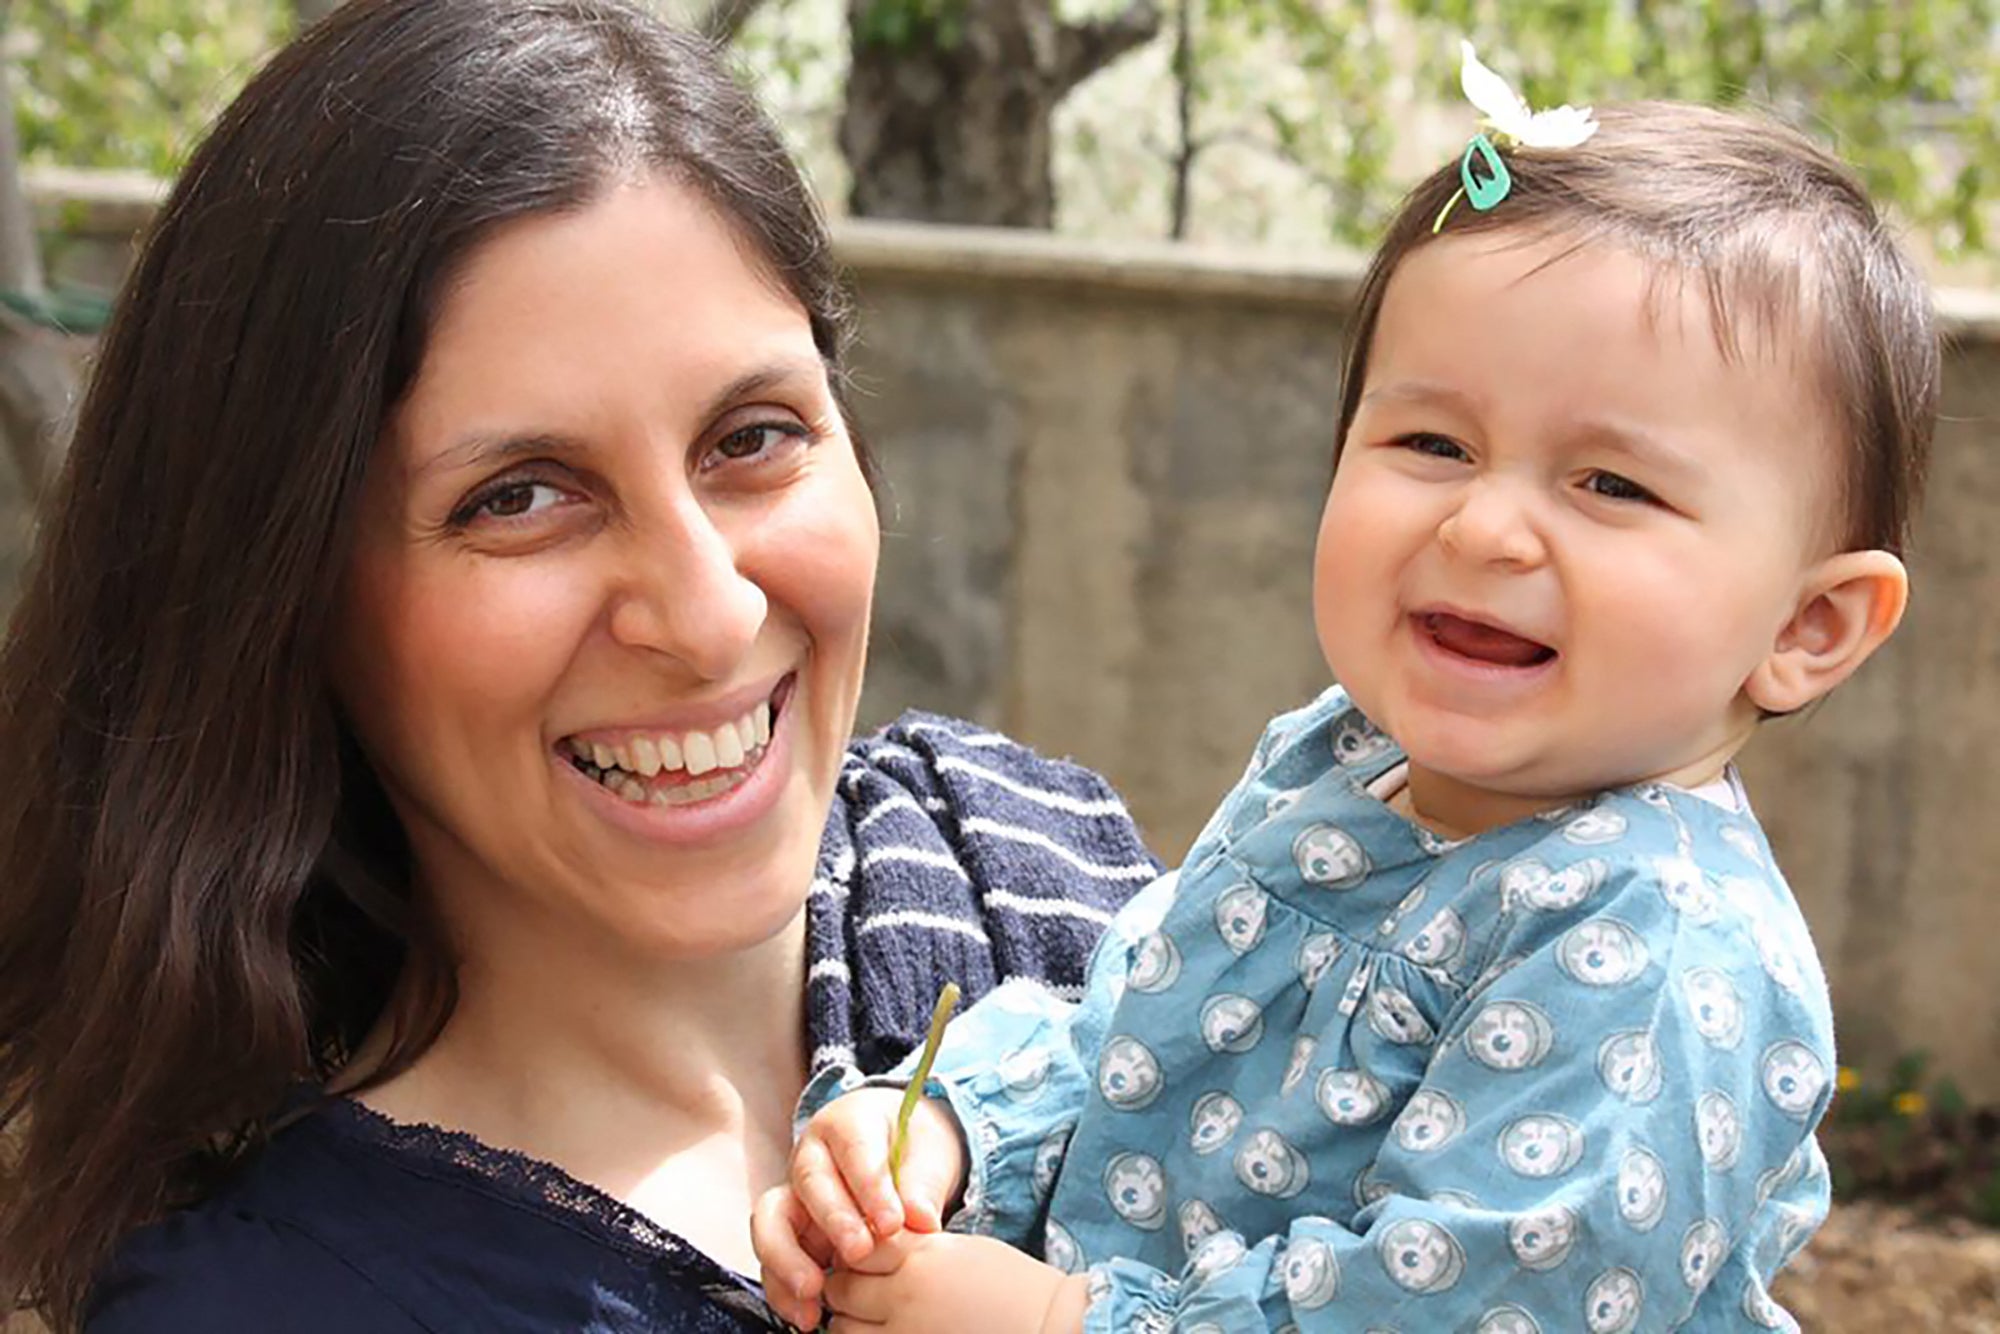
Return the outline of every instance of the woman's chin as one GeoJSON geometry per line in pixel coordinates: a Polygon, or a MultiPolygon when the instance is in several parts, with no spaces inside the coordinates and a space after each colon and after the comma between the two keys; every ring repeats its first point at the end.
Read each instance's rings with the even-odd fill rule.
{"type": "Polygon", "coordinates": [[[782,934],[799,918],[811,886],[830,793],[830,780],[816,783],[799,765],[808,748],[797,745],[799,713],[788,709],[774,724],[770,740],[755,761],[719,791],[680,800],[631,800],[553,754],[560,787],[574,796],[586,823],[610,836],[601,887],[625,881],[633,907],[628,939],[648,952],[688,959],[741,953],[782,934]]]}

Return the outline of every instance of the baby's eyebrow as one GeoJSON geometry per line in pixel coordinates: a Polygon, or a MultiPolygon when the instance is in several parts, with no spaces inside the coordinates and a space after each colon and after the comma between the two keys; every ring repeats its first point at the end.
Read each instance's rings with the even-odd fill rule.
{"type": "MultiPolygon", "coordinates": [[[[1686,452],[1642,428],[1607,418],[1582,418],[1562,432],[1563,443],[1572,450],[1597,450],[1620,455],[1656,474],[1669,474],[1693,481],[1706,477],[1706,470],[1686,452]]],[[[1407,378],[1368,389],[1360,400],[1360,406],[1392,404],[1439,408],[1478,421],[1482,419],[1483,399],[1445,382],[1407,378]]]]}
{"type": "Polygon", "coordinates": [[[1476,397],[1443,382],[1424,380],[1402,380],[1368,389],[1359,401],[1361,405],[1386,402],[1443,407],[1468,416],[1478,417],[1480,404],[1476,397]]]}
{"type": "Polygon", "coordinates": [[[1620,455],[1631,460],[1652,475],[1664,474],[1691,482],[1700,480],[1708,474],[1698,461],[1682,450],[1642,429],[1606,420],[1587,419],[1577,423],[1568,434],[1571,447],[1578,450],[1594,450],[1620,455]]]}

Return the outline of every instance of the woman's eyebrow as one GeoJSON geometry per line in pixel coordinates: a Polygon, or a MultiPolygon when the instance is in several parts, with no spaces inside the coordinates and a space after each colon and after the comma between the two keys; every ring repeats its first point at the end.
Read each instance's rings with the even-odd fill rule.
{"type": "Polygon", "coordinates": [[[417,466],[412,474],[418,478],[477,465],[485,467],[540,455],[562,456],[579,452],[583,446],[572,437],[548,432],[530,432],[521,434],[475,434],[462,439],[417,466]]]}
{"type": "Polygon", "coordinates": [[[723,388],[709,397],[700,415],[702,420],[712,419],[740,400],[798,381],[819,381],[826,373],[825,363],[817,357],[786,357],[769,362],[740,374],[723,388]]]}
{"type": "MultiPolygon", "coordinates": [[[[579,453],[585,446],[575,438],[554,432],[534,431],[521,434],[479,433],[462,438],[417,466],[415,476],[421,477],[476,465],[487,467],[541,454],[560,455],[579,453]]],[[[705,400],[698,420],[708,421],[743,399],[795,383],[816,382],[826,374],[824,364],[817,358],[782,358],[743,372],[705,400]]]]}

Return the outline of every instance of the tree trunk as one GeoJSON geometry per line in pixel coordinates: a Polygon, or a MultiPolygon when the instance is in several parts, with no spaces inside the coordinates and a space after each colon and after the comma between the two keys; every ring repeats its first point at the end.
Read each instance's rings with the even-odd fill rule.
{"type": "Polygon", "coordinates": [[[1178,0],[1175,21],[1175,41],[1172,65],[1175,99],[1177,142],[1172,161],[1172,180],[1170,204],[1170,238],[1177,241],[1186,240],[1189,228],[1193,169],[1201,147],[1195,136],[1194,115],[1196,96],[1196,79],[1193,37],[1193,0],[1178,0]]]}
{"type": "Polygon", "coordinates": [[[1156,36],[1161,20],[1152,0],[1134,0],[1120,16],[1087,24],[1064,24],[1054,16],[1052,0],[848,0],[852,62],[840,131],[840,144],[852,174],[851,211],[857,216],[1048,229],[1053,224],[1052,119],[1057,105],[1078,82],[1156,36]]]}
{"type": "MultiPolygon", "coordinates": [[[[26,492],[38,496],[54,473],[60,454],[60,433],[74,390],[74,378],[56,335],[0,307],[0,441],[14,460],[26,492]]],[[[0,287],[35,300],[45,295],[37,244],[20,168],[10,69],[0,58],[0,287]]]]}

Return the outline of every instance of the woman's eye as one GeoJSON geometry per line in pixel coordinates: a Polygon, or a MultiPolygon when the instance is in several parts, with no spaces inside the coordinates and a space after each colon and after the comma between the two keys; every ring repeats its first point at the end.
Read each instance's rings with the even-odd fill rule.
{"type": "Polygon", "coordinates": [[[1602,471],[1590,473],[1584,484],[1586,489],[1597,495],[1613,500],[1640,503],[1657,503],[1657,497],[1647,489],[1620,475],[1602,471]]]}
{"type": "Polygon", "coordinates": [[[461,525],[485,519],[509,520],[522,518],[552,509],[564,502],[565,494],[560,488],[547,483],[524,479],[497,484],[477,494],[453,517],[461,525]]]}
{"type": "Polygon", "coordinates": [[[713,466],[721,462],[739,462],[778,454],[809,435],[805,427],[795,422],[762,422],[738,429],[721,438],[714,447],[706,466],[713,466]]]}
{"type": "Polygon", "coordinates": [[[1405,448],[1426,456],[1455,461],[1468,460],[1469,456],[1463,447],[1448,437],[1427,433],[1414,433],[1401,438],[1400,442],[1405,448]]]}

